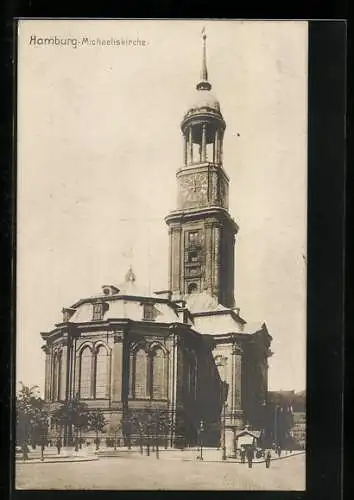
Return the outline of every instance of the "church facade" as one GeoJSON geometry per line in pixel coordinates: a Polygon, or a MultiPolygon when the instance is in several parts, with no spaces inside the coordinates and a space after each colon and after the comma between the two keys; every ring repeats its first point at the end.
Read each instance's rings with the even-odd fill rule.
{"type": "Polygon", "coordinates": [[[239,228],[229,213],[229,178],[223,166],[223,142],[226,126],[218,101],[211,91],[206,62],[206,38],[204,34],[201,78],[196,87],[194,100],[182,119],[181,130],[184,140],[184,161],[177,173],[178,193],[177,207],[165,217],[169,238],[169,269],[167,290],[147,294],[138,286],[136,277],[131,267],[121,285],[105,285],[97,296],[82,299],[63,311],[62,321],[52,330],[41,334],[45,344],[45,400],[52,406],[77,396],[91,408],[101,408],[108,422],[120,422],[127,415],[147,409],[168,412],[171,422],[169,439],[172,446],[196,444],[202,421],[205,445],[219,446],[223,433],[230,449],[237,432],[247,424],[262,429],[262,413],[266,400],[271,337],[264,323],[249,324],[241,316],[234,297],[234,266],[236,237],[239,228]]]}

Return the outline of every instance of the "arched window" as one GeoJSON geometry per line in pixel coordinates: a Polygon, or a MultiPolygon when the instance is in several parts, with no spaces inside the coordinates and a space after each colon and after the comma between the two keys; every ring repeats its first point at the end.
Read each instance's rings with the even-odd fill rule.
{"type": "Polygon", "coordinates": [[[92,371],[92,353],[90,347],[85,347],[82,351],[80,355],[80,398],[85,399],[89,399],[91,396],[92,371]]]}
{"type": "Polygon", "coordinates": [[[166,398],[166,384],[165,361],[165,356],[163,350],[159,347],[155,347],[152,352],[150,359],[150,394],[152,399],[162,399],[166,398]]]}
{"type": "Polygon", "coordinates": [[[134,359],[134,363],[133,376],[134,380],[133,385],[133,396],[136,398],[146,398],[147,394],[146,395],[147,381],[147,354],[142,347],[135,352],[134,359]]]}
{"type": "Polygon", "coordinates": [[[105,347],[102,345],[96,350],[95,367],[95,399],[103,399],[108,397],[108,386],[109,364],[109,355],[105,347]]]}

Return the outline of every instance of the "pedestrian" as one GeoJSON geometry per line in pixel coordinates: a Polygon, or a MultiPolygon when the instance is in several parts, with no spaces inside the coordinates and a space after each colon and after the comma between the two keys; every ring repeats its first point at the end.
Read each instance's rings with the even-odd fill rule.
{"type": "Polygon", "coordinates": [[[277,451],[278,456],[280,457],[281,455],[281,448],[282,447],[278,446],[277,451]]]}
{"type": "Polygon", "coordinates": [[[244,448],[242,448],[240,452],[241,459],[241,463],[245,463],[246,452],[244,448]]]}
{"type": "Polygon", "coordinates": [[[254,452],[252,447],[249,447],[247,451],[248,467],[251,468],[252,468],[254,455],[254,452]]]}
{"type": "Polygon", "coordinates": [[[60,455],[61,447],[61,440],[60,436],[57,440],[56,445],[58,453],[58,455],[60,455]]]}
{"type": "Polygon", "coordinates": [[[268,450],[265,461],[266,465],[266,468],[269,468],[270,467],[271,455],[270,451],[268,450]]]}
{"type": "Polygon", "coordinates": [[[25,441],[22,445],[22,449],[23,457],[24,460],[28,460],[28,456],[29,450],[28,446],[26,442],[25,441]]]}

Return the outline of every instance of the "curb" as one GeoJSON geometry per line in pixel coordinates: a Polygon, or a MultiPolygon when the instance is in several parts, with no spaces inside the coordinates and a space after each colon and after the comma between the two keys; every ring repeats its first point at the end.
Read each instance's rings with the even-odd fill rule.
{"type": "Polygon", "coordinates": [[[32,464],[57,463],[57,464],[62,463],[85,462],[92,461],[96,461],[99,459],[96,457],[68,457],[68,459],[65,458],[61,459],[52,459],[48,458],[43,460],[43,461],[39,459],[30,459],[25,461],[23,460],[16,460],[16,465],[19,464],[24,465],[32,464]]]}
{"type": "MultiPolygon", "coordinates": [[[[235,463],[241,464],[243,463],[239,460],[234,459],[218,460],[207,460],[209,459],[200,460],[189,458],[182,458],[182,461],[192,461],[199,462],[220,463],[235,463]]],[[[305,455],[305,452],[300,452],[298,453],[294,453],[290,455],[283,455],[285,456],[271,458],[271,462],[273,462],[279,460],[291,458],[300,455],[305,455]]],[[[254,460],[253,462],[252,460],[252,465],[259,464],[264,464],[266,460],[254,460]]],[[[247,461],[242,464],[246,465],[247,461]]]]}

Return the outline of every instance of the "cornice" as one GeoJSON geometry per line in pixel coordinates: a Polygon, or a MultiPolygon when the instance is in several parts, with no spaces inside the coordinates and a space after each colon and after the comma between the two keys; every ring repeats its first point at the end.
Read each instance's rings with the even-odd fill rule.
{"type": "Polygon", "coordinates": [[[172,223],[178,223],[189,222],[209,218],[215,218],[219,222],[226,222],[236,235],[240,227],[237,224],[232,218],[229,213],[225,208],[217,206],[211,206],[209,207],[197,208],[171,211],[165,218],[165,222],[169,225],[172,223]]]}

